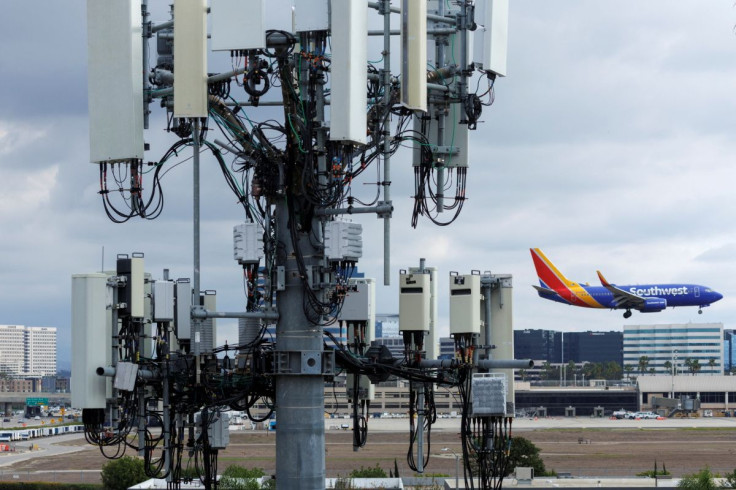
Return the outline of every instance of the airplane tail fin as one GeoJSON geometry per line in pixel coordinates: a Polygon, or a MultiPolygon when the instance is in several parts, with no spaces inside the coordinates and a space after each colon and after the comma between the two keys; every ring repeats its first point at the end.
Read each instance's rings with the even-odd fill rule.
{"type": "Polygon", "coordinates": [[[600,271],[596,271],[599,278],[601,282],[602,286],[607,287],[611,286],[611,285],[605,278],[600,271]]]}
{"type": "Polygon", "coordinates": [[[569,288],[577,284],[567,279],[543,253],[539,248],[532,248],[530,250],[540,283],[543,288],[552,289],[569,288]]]}

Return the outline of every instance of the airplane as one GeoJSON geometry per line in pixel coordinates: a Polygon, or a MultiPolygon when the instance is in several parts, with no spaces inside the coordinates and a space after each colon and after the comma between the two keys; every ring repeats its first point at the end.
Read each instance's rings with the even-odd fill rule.
{"type": "Polygon", "coordinates": [[[634,309],[642,313],[659,312],[668,307],[699,306],[698,314],[702,314],[702,309],[722,299],[723,295],[705,286],[693,284],[662,284],[628,285],[617,286],[608,282],[600,271],[596,271],[602,286],[582,285],[567,279],[543,253],[538,247],[530,250],[541,286],[533,286],[542,298],[574,306],[594,308],[624,309],[623,318],[630,318],[634,309]]]}

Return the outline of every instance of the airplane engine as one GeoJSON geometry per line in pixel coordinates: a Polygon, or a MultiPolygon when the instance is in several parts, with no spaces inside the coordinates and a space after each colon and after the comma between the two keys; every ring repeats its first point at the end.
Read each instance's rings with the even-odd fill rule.
{"type": "Polygon", "coordinates": [[[645,298],[645,302],[640,311],[643,312],[658,312],[663,310],[667,308],[667,303],[666,299],[660,298],[645,298]]]}

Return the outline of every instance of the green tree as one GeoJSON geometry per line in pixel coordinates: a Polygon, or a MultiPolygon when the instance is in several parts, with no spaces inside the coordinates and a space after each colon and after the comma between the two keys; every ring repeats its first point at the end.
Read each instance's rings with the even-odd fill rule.
{"type": "Polygon", "coordinates": [[[689,358],[686,358],[684,362],[684,364],[690,373],[692,374],[694,373],[693,368],[693,360],[689,358]]]}
{"type": "Polygon", "coordinates": [[[608,361],[603,367],[603,378],[607,380],[617,380],[621,379],[623,371],[621,365],[614,361],[608,361]]]}
{"type": "Polygon", "coordinates": [[[265,475],[264,469],[258,468],[246,468],[236,465],[229,465],[223,472],[220,480],[218,486],[223,489],[232,490],[259,490],[261,487],[257,479],[265,475]]]}
{"type": "Polygon", "coordinates": [[[671,361],[668,360],[663,363],[663,366],[667,374],[673,374],[671,361]]]}
{"type": "Polygon", "coordinates": [[[633,365],[629,364],[625,364],[623,369],[626,374],[626,377],[628,380],[631,374],[634,370],[635,369],[633,365]]]}
{"type": "Polygon", "coordinates": [[[132,486],[147,480],[149,478],[145,475],[144,462],[140,459],[129,456],[124,456],[118,459],[113,460],[103,465],[101,475],[104,488],[108,490],[125,490],[132,486]]]}
{"type": "Polygon", "coordinates": [[[542,366],[541,376],[543,380],[553,380],[558,379],[559,375],[559,368],[552,366],[549,361],[545,361],[542,366]]]}
{"type": "Polygon", "coordinates": [[[708,365],[711,369],[712,370],[714,369],[717,363],[716,359],[714,358],[710,358],[708,362],[708,365]]]}
{"type": "Polygon", "coordinates": [[[534,476],[545,476],[547,472],[543,461],[539,454],[540,452],[539,448],[526,438],[517,436],[512,439],[510,452],[508,457],[507,472],[507,476],[517,467],[532,467],[534,471],[534,476]]]}
{"type": "Polygon", "coordinates": [[[707,465],[706,467],[697,473],[684,475],[680,481],[677,488],[680,488],[688,490],[716,490],[719,488],[714,481],[714,476],[707,465]]]}
{"type": "Polygon", "coordinates": [[[649,360],[648,356],[641,356],[638,362],[638,366],[639,374],[641,374],[648,371],[649,360]]]}
{"type": "Polygon", "coordinates": [[[697,374],[701,369],[702,367],[698,359],[695,359],[692,361],[691,370],[693,374],[697,374]]]}

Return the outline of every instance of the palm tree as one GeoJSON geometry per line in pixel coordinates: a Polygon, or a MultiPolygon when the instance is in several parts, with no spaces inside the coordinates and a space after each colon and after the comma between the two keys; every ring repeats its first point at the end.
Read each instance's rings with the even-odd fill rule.
{"type": "Polygon", "coordinates": [[[638,363],[639,373],[642,374],[642,373],[647,371],[649,360],[648,356],[641,356],[638,363]]]}
{"type": "Polygon", "coordinates": [[[633,365],[629,364],[625,364],[623,369],[626,374],[626,377],[628,380],[631,374],[634,370],[635,369],[633,365]]]}
{"type": "Polygon", "coordinates": [[[717,363],[716,359],[714,358],[710,358],[708,362],[709,368],[710,366],[711,371],[713,371],[717,363]]]}
{"type": "Polygon", "coordinates": [[[666,373],[671,374],[672,374],[672,364],[670,361],[666,361],[663,363],[663,367],[665,368],[666,373]]]}
{"type": "Polygon", "coordinates": [[[693,369],[693,360],[689,358],[686,358],[684,362],[684,364],[687,368],[688,370],[691,374],[694,372],[693,369]]]}
{"type": "Polygon", "coordinates": [[[693,374],[697,374],[701,369],[702,367],[700,364],[698,359],[694,359],[692,362],[692,366],[691,367],[693,374]]]}

